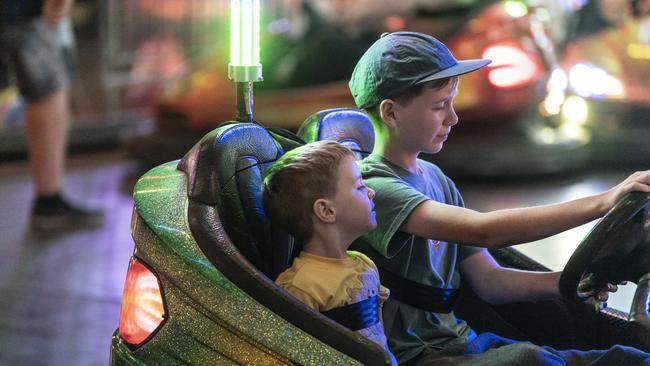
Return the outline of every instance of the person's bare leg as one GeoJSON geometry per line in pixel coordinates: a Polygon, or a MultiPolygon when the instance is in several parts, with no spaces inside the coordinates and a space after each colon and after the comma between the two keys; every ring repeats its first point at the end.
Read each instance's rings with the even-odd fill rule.
{"type": "Polygon", "coordinates": [[[61,190],[66,152],[67,133],[70,120],[67,90],[63,89],[45,98],[33,103],[28,103],[26,109],[26,135],[30,164],[34,175],[36,198],[33,205],[31,225],[33,229],[43,230],[73,229],[85,226],[94,226],[101,225],[103,221],[103,213],[99,210],[94,210],[66,202],[62,194],[61,190]]]}
{"type": "Polygon", "coordinates": [[[29,155],[29,159],[34,178],[36,195],[41,196],[56,195],[60,189],[64,168],[69,120],[68,97],[66,89],[62,89],[36,102],[29,102],[26,106],[25,125],[26,139],[29,155]]]}

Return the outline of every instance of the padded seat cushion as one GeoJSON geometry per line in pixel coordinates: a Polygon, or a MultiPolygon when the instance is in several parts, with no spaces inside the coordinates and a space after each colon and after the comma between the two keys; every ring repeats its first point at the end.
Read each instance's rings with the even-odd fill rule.
{"type": "Polygon", "coordinates": [[[374,145],[374,132],[372,123],[367,115],[358,109],[348,108],[335,108],[317,112],[307,118],[301,126],[297,134],[301,138],[307,142],[311,142],[325,140],[331,140],[336,141],[347,147],[353,151],[358,159],[364,158],[372,152],[374,145]]]}
{"type": "Polygon", "coordinates": [[[279,273],[288,267],[293,257],[293,239],[287,234],[269,224],[266,219],[261,200],[261,186],[266,170],[285,152],[262,126],[251,123],[236,123],[222,126],[209,133],[191,149],[179,163],[178,168],[188,174],[188,194],[190,199],[216,208],[224,224],[226,231],[237,248],[252,264],[273,280],[279,273]]]}

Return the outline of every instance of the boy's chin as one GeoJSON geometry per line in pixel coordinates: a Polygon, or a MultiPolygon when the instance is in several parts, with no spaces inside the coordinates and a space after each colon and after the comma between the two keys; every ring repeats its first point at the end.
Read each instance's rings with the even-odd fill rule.
{"type": "Polygon", "coordinates": [[[443,143],[439,143],[429,147],[427,150],[423,150],[422,152],[428,154],[435,154],[440,152],[443,148],[443,143]]]}

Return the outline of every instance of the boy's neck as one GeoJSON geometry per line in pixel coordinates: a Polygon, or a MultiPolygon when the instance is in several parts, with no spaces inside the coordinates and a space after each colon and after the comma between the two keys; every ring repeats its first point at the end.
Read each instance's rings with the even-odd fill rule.
{"type": "Polygon", "coordinates": [[[323,257],[330,258],[340,259],[347,258],[346,250],[339,251],[341,250],[332,250],[335,248],[329,248],[321,246],[322,247],[317,247],[309,246],[305,245],[302,251],[315,255],[323,257]]]}
{"type": "Polygon", "coordinates": [[[331,233],[319,233],[315,230],[314,236],[303,245],[303,251],[320,256],[332,258],[347,258],[346,252],[352,242],[351,240],[345,240],[337,235],[331,235],[331,233]]]}
{"type": "Polygon", "coordinates": [[[373,150],[373,154],[379,155],[385,158],[394,164],[414,174],[420,174],[417,164],[417,159],[419,155],[419,152],[410,152],[405,150],[396,144],[392,144],[386,143],[380,139],[377,139],[373,150]]]}

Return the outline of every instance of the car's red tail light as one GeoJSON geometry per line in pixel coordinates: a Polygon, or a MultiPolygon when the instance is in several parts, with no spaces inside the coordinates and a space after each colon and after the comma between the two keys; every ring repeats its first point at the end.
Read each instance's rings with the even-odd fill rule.
{"type": "Polygon", "coordinates": [[[487,47],[483,53],[482,58],[492,59],[492,63],[488,65],[488,78],[491,84],[499,88],[509,89],[523,87],[529,85],[537,80],[541,74],[541,68],[540,63],[534,54],[527,52],[516,44],[497,44],[487,47]]]}
{"type": "Polygon", "coordinates": [[[120,310],[119,331],[122,338],[128,343],[132,345],[140,345],[150,337],[162,323],[166,316],[163,301],[161,290],[158,279],[155,273],[145,266],[139,259],[132,257],[128,268],[120,310]]]}

